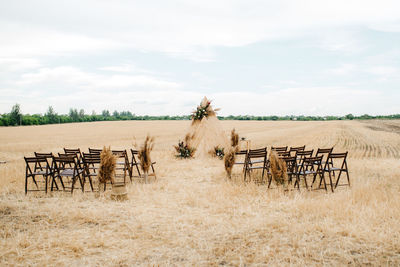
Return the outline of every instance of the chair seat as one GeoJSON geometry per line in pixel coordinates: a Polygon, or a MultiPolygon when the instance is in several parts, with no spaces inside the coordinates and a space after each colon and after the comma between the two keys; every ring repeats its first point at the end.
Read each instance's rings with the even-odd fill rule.
{"type": "MultiPolygon", "coordinates": [[[[36,171],[31,174],[35,175],[46,175],[46,170],[41,170],[43,171],[36,171]]],[[[47,172],[48,175],[52,174],[53,170],[52,169],[48,169],[47,172]]]]}
{"type": "MultiPolygon", "coordinates": [[[[60,175],[63,176],[72,177],[74,176],[74,169],[63,169],[65,170],[61,171],[60,175]]],[[[82,173],[84,171],[82,170],[78,170],[78,173],[75,173],[77,175],[82,173]]]]}

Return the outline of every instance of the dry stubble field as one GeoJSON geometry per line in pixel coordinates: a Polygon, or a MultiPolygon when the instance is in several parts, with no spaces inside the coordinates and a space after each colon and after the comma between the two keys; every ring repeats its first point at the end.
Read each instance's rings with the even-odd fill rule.
{"type": "MultiPolygon", "coordinates": [[[[174,158],[172,146],[184,135],[191,122],[184,121],[107,122],[8,128],[0,128],[0,159],[9,162],[0,166],[0,265],[56,265],[60,266],[107,265],[113,266],[136,265],[290,265],[400,265],[400,121],[383,121],[289,122],[223,121],[222,126],[228,132],[235,127],[241,135],[252,140],[252,147],[278,145],[306,145],[313,148],[335,146],[336,151],[349,151],[352,188],[344,187],[334,193],[300,191],[285,193],[252,184],[243,185],[238,177],[235,181],[226,181],[222,162],[215,159],[178,160],[174,158]],[[110,145],[114,148],[131,148],[134,135],[140,143],[148,132],[157,138],[153,157],[157,162],[158,180],[149,184],[133,183],[128,186],[129,200],[125,202],[114,202],[105,197],[97,199],[93,193],[56,193],[47,196],[32,193],[27,196],[23,194],[24,168],[23,156],[32,155],[34,151],[59,152],[64,147],[85,149],[110,145]]],[[[240,175],[240,167],[235,172],[240,175]]]]}

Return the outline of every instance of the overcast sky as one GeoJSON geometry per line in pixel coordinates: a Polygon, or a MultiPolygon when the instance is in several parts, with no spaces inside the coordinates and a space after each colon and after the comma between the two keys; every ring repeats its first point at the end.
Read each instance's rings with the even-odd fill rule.
{"type": "Polygon", "coordinates": [[[0,0],[0,113],[9,112],[15,103],[19,103],[23,113],[44,113],[50,104],[59,113],[68,113],[69,108],[85,109],[85,113],[120,110],[129,110],[137,114],[161,115],[189,114],[205,95],[213,101],[214,106],[221,108],[220,114],[283,115],[299,115],[388,114],[400,113],[400,1],[334,0],[287,1],[213,0],[191,1],[105,1],[98,0],[38,1],[0,0]]]}

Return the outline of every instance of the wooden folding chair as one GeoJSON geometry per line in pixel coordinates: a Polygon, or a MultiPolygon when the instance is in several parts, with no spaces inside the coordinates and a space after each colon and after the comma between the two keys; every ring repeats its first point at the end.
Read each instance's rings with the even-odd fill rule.
{"type": "Polygon", "coordinates": [[[82,159],[85,172],[84,170],[83,175],[83,183],[85,184],[87,178],[89,182],[92,191],[94,191],[94,189],[92,177],[96,178],[98,174],[99,166],[101,161],[100,158],[100,154],[95,154],[82,152],[83,157],[82,159]]]}
{"type": "Polygon", "coordinates": [[[272,145],[271,150],[278,152],[286,152],[288,150],[288,146],[277,147],[273,147],[272,145]]]}
{"type": "MultiPolygon", "coordinates": [[[[132,178],[133,177],[141,178],[142,177],[139,166],[140,166],[140,162],[137,157],[139,152],[138,150],[131,149],[131,153],[132,157],[131,162],[132,178]],[[133,176],[133,167],[135,167],[138,173],[138,176],[133,176]]],[[[156,161],[153,161],[150,166],[152,170],[152,173],[148,175],[150,176],[154,176],[156,180],[157,179],[155,170],[154,166],[156,163],[156,161]]]]}
{"type": "Polygon", "coordinates": [[[332,192],[339,186],[346,186],[346,185],[350,186],[350,181],[348,169],[347,160],[348,152],[344,152],[346,153],[331,153],[329,154],[323,170],[328,173],[330,181],[332,192]],[[342,173],[346,173],[347,179],[347,184],[339,184],[339,181],[341,177],[342,173]],[[336,181],[334,186],[333,188],[332,175],[334,179],[335,177],[335,172],[339,172],[338,177],[337,175],[336,181]]]}
{"type": "Polygon", "coordinates": [[[125,185],[126,181],[126,175],[128,174],[130,178],[131,182],[132,180],[132,166],[130,165],[128,157],[127,152],[126,150],[112,150],[113,155],[116,157],[116,166],[117,164],[116,171],[116,177],[123,177],[123,182],[125,185]],[[121,171],[122,171],[122,173],[118,173],[121,171]]]}
{"type": "Polygon", "coordinates": [[[262,170],[262,174],[261,178],[260,183],[264,183],[264,176],[267,171],[268,173],[268,168],[267,153],[266,148],[262,149],[250,150],[249,151],[246,158],[244,172],[244,181],[247,182],[247,174],[249,178],[248,181],[249,183],[251,180],[251,174],[253,170],[260,169],[262,170]]]}
{"type": "Polygon", "coordinates": [[[301,178],[303,178],[305,185],[308,191],[308,189],[307,176],[311,175],[313,176],[312,185],[315,181],[317,176],[320,176],[321,182],[324,181],[324,187],[326,191],[326,183],[324,178],[324,174],[322,164],[322,156],[317,157],[313,157],[311,156],[309,157],[304,157],[302,161],[302,163],[297,173],[297,179],[295,183],[295,187],[297,185],[298,189],[300,189],[301,178]]]}
{"type": "MultiPolygon", "coordinates": [[[[76,180],[79,180],[81,187],[83,193],[84,191],[84,184],[83,175],[84,169],[79,166],[81,166],[78,160],[78,156],[70,154],[59,154],[58,157],[53,156],[53,161],[54,177],[53,181],[56,182],[56,178],[58,178],[64,190],[70,188],[72,194],[75,187],[76,180]],[[66,187],[64,182],[63,177],[71,179],[70,184],[71,182],[71,187],[66,187]]],[[[52,190],[53,188],[53,182],[52,184],[52,190]]]]}
{"type": "Polygon", "coordinates": [[[24,157],[25,162],[26,164],[25,187],[25,193],[26,195],[28,191],[44,191],[46,194],[48,189],[49,180],[52,176],[52,171],[50,166],[46,158],[44,157],[24,157]],[[44,189],[40,189],[35,177],[43,177],[45,186],[44,185],[44,189]],[[28,187],[28,182],[29,178],[31,178],[37,189],[35,190],[29,190],[28,187]]]}

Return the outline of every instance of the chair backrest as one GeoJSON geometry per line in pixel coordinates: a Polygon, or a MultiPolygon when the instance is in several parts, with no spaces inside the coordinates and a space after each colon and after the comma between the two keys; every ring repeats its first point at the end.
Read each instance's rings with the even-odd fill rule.
{"type": "Polygon", "coordinates": [[[235,153],[237,155],[247,155],[248,151],[249,150],[241,150],[235,153]]]}
{"type": "Polygon", "coordinates": [[[94,153],[87,153],[83,152],[82,155],[83,153],[83,160],[84,164],[87,163],[92,164],[96,163],[100,163],[101,159],[100,158],[100,154],[94,153]]]}
{"type": "Polygon", "coordinates": [[[305,157],[302,161],[302,163],[300,167],[300,171],[302,172],[310,170],[313,170],[318,172],[322,172],[322,160],[323,156],[314,156],[316,157],[311,156],[309,157],[305,157]]]}
{"type": "Polygon", "coordinates": [[[276,153],[277,153],[279,157],[290,157],[291,155],[290,151],[281,151],[283,152],[279,151],[276,151],[276,153]]]}
{"type": "MultiPolygon", "coordinates": [[[[281,157],[282,160],[285,161],[288,173],[292,173],[292,174],[296,172],[297,170],[297,164],[296,157],[294,156],[284,156],[286,157],[281,157]]],[[[287,153],[286,151],[285,153],[287,153]]]]}
{"type": "Polygon", "coordinates": [[[247,152],[250,153],[265,152],[267,151],[267,147],[263,148],[255,149],[251,149],[247,152]]]}
{"type": "Polygon", "coordinates": [[[291,156],[297,156],[297,152],[302,151],[306,150],[305,149],[305,144],[304,146],[294,147],[290,147],[289,151],[291,156]]]}
{"type": "Polygon", "coordinates": [[[26,175],[32,175],[38,169],[42,170],[45,169],[47,173],[50,173],[50,166],[48,162],[47,158],[43,157],[24,157],[24,158],[26,165],[26,175]],[[40,168],[37,167],[40,166],[40,168]]]}
{"type": "Polygon", "coordinates": [[[290,147],[289,151],[292,151],[290,152],[295,151],[304,151],[305,149],[305,144],[304,146],[294,147],[290,147]]]}
{"type": "Polygon", "coordinates": [[[102,151],[102,149],[100,149],[88,148],[89,152],[89,153],[94,154],[100,154],[102,151]]]}
{"type": "Polygon", "coordinates": [[[288,147],[289,146],[276,147],[272,146],[271,149],[271,150],[279,152],[283,152],[287,151],[288,147]]]}
{"type": "Polygon", "coordinates": [[[53,168],[59,173],[61,172],[59,171],[66,169],[67,167],[65,166],[68,166],[68,169],[74,169],[74,173],[78,173],[78,169],[80,169],[80,164],[77,155],[67,154],[62,154],[60,152],[58,156],[53,156],[52,163],[53,161],[53,168]]]}
{"type": "Polygon", "coordinates": [[[344,168],[347,169],[347,160],[348,152],[343,152],[345,153],[329,153],[328,158],[327,156],[327,161],[325,165],[325,169],[329,170],[332,167],[338,167],[342,169],[344,168]]]}
{"type": "MultiPolygon", "coordinates": [[[[48,162],[49,168],[52,164],[52,161],[53,153],[49,152],[51,153],[42,153],[35,152],[34,151],[35,157],[39,157],[46,158],[48,162]]],[[[41,162],[37,162],[37,164],[35,164],[35,171],[39,169],[42,170],[43,170],[44,167],[46,167],[46,166],[42,166],[41,162]]]]}
{"type": "Polygon", "coordinates": [[[297,156],[297,160],[299,164],[300,165],[301,165],[304,159],[308,157],[312,157],[314,149],[313,151],[313,149],[311,150],[299,151],[295,152],[297,153],[296,158],[297,156]]]}
{"type": "Polygon", "coordinates": [[[75,149],[70,149],[64,148],[64,150],[65,154],[69,154],[73,155],[73,154],[77,155],[78,159],[81,160],[82,158],[82,154],[80,149],[79,148],[75,149]]]}
{"type": "Polygon", "coordinates": [[[262,159],[262,162],[258,162],[258,163],[262,163],[266,164],[267,162],[267,151],[265,150],[258,151],[254,151],[250,150],[247,155],[247,163],[249,163],[253,160],[251,159],[262,159]]]}
{"type": "Polygon", "coordinates": [[[333,150],[333,148],[318,148],[316,152],[315,156],[323,156],[323,158],[326,162],[327,160],[329,155],[333,150]]]}

